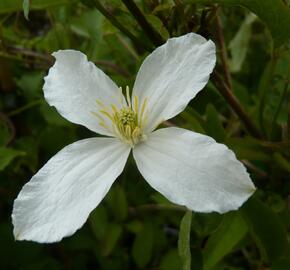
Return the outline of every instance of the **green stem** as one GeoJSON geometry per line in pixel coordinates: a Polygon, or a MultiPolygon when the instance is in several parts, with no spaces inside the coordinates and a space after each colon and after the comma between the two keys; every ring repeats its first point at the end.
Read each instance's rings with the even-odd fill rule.
{"type": "Polygon", "coordinates": [[[223,81],[219,74],[216,72],[214,72],[211,77],[213,82],[217,89],[231,107],[233,110],[238,116],[243,123],[244,125],[251,135],[261,140],[263,136],[254,124],[241,105],[238,100],[233,94],[228,87],[223,81]]]}
{"type": "MultiPolygon", "coordinates": [[[[46,69],[53,65],[54,61],[54,59],[51,55],[37,52],[22,48],[22,49],[12,47],[8,47],[9,51],[10,52],[14,54],[4,54],[0,51],[0,57],[3,57],[17,60],[21,61],[25,61],[28,59],[22,58],[27,56],[42,61],[47,66],[46,69]],[[17,55],[21,55],[20,57],[17,55]]],[[[97,65],[100,65],[107,68],[112,70],[126,78],[128,78],[131,76],[129,72],[125,69],[111,62],[104,60],[97,60],[93,62],[97,65]]]]}
{"type": "Polygon", "coordinates": [[[135,3],[134,1],[130,0],[122,0],[122,1],[127,8],[134,17],[140,26],[144,31],[151,41],[156,47],[161,45],[165,42],[164,41],[162,37],[151,25],[147,20],[141,11],[135,3]]]}
{"type": "Polygon", "coordinates": [[[103,6],[98,0],[95,0],[93,3],[94,5],[103,15],[105,17],[109,20],[112,25],[113,25],[129,38],[137,45],[142,48],[150,52],[152,51],[152,48],[148,46],[143,42],[140,41],[127,29],[117,20],[113,14],[112,14],[105,8],[103,6]]]}
{"type": "Polygon", "coordinates": [[[187,210],[184,216],[181,221],[180,225],[180,229],[178,243],[179,256],[180,256],[182,263],[182,270],[191,270],[191,261],[190,240],[191,224],[192,218],[192,211],[188,210],[187,210]]]}
{"type": "Polygon", "coordinates": [[[41,104],[42,102],[43,104],[43,100],[41,99],[37,99],[39,100],[36,100],[19,108],[8,113],[7,112],[7,116],[11,117],[23,112],[24,111],[41,104]]]}

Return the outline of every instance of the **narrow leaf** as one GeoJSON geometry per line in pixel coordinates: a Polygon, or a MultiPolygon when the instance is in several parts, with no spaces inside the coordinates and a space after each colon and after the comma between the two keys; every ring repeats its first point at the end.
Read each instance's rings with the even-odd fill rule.
{"type": "Polygon", "coordinates": [[[248,47],[252,32],[252,25],[254,21],[255,21],[257,17],[252,13],[249,13],[240,27],[238,31],[234,37],[231,41],[229,45],[229,47],[231,54],[231,58],[229,62],[230,68],[232,72],[239,72],[246,57],[247,51],[248,51],[248,47]]]}
{"type": "Polygon", "coordinates": [[[30,4],[30,0],[23,0],[23,9],[24,15],[27,20],[29,20],[29,14],[30,4]]]}

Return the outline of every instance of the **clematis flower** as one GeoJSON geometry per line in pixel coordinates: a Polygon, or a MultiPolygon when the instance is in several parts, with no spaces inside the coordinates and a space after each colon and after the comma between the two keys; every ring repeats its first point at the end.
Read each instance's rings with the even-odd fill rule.
{"type": "Polygon", "coordinates": [[[133,89],[131,98],[128,87],[125,96],[112,80],[86,58],[83,53],[72,50],[61,50],[52,54],[57,60],[45,78],[44,91],[45,98],[50,105],[55,107],[63,117],[74,123],[82,125],[95,132],[109,137],[84,139],[67,146],[50,159],[22,189],[14,203],[12,218],[14,227],[14,235],[17,240],[31,240],[45,243],[60,241],[63,237],[71,235],[84,224],[92,210],[99,204],[122,171],[131,150],[139,170],[146,181],[169,200],[197,212],[217,212],[222,213],[239,208],[255,190],[254,186],[244,166],[236,158],[233,152],[224,145],[217,143],[210,137],[177,127],[164,128],[155,130],[160,123],[175,116],[183,110],[189,102],[207,83],[216,61],[215,46],[213,42],[193,33],[176,38],[172,38],[152,52],[141,65],[133,89]]]}

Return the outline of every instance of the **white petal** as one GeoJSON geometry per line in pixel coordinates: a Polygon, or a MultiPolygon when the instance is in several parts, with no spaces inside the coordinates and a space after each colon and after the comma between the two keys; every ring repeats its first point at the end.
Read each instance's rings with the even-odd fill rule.
{"type": "Polygon", "coordinates": [[[216,143],[213,138],[180,128],[167,128],[160,129],[152,133],[146,142],[141,143],[134,148],[133,153],[138,167],[141,173],[151,186],[173,202],[177,204],[184,205],[190,209],[199,212],[209,212],[216,211],[221,213],[239,208],[249,197],[254,192],[255,188],[244,166],[236,158],[233,152],[224,145],[216,143]]]}
{"type": "Polygon", "coordinates": [[[130,151],[128,146],[113,138],[92,138],[76,142],[64,148],[48,161],[44,166],[22,189],[14,203],[12,218],[14,229],[14,235],[17,240],[31,240],[44,243],[60,241],[63,237],[71,235],[84,224],[90,213],[100,202],[106,194],[113,183],[123,170],[130,151]]]}
{"type": "MultiPolygon", "coordinates": [[[[113,136],[113,133],[99,125],[99,119],[91,112],[96,112],[100,109],[96,102],[97,99],[102,101],[107,106],[113,104],[120,109],[121,105],[121,100],[124,100],[123,96],[120,97],[120,92],[118,88],[112,80],[92,63],[88,61],[86,55],[78,51],[70,50],[61,50],[52,54],[56,59],[54,66],[50,68],[49,73],[45,78],[45,83],[43,87],[45,98],[50,105],[55,107],[61,115],[73,123],[80,124],[95,132],[105,135],[113,136]]],[[[105,118],[106,123],[111,127],[109,120],[105,118]]]]}
{"type": "Polygon", "coordinates": [[[215,50],[215,45],[211,40],[207,40],[198,34],[191,33],[177,38],[170,38],[165,44],[155,50],[148,56],[140,67],[133,90],[133,96],[136,95],[139,99],[139,104],[142,104],[147,97],[148,100],[148,119],[146,131],[150,132],[163,121],[173,117],[183,110],[191,99],[205,86],[214,67],[216,59],[215,50]]]}

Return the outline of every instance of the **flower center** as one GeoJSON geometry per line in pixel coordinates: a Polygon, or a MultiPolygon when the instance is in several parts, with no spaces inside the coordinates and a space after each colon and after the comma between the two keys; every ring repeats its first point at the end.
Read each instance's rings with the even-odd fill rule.
{"type": "Polygon", "coordinates": [[[129,91],[129,87],[127,85],[126,90],[126,105],[123,101],[122,89],[120,87],[120,97],[122,105],[123,105],[121,109],[119,109],[113,104],[110,106],[105,106],[101,101],[97,100],[97,104],[98,104],[100,108],[99,112],[94,112],[92,113],[100,119],[99,124],[106,129],[115,134],[115,136],[119,138],[126,143],[130,144],[132,146],[136,145],[139,142],[146,139],[146,135],[142,133],[147,117],[146,107],[147,105],[147,98],[143,102],[140,110],[139,107],[138,97],[134,96],[132,103],[131,102],[129,91]],[[105,118],[111,122],[111,127],[106,124],[105,118]]]}

